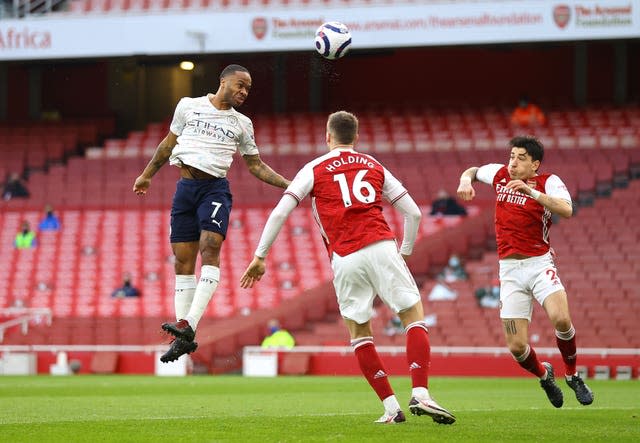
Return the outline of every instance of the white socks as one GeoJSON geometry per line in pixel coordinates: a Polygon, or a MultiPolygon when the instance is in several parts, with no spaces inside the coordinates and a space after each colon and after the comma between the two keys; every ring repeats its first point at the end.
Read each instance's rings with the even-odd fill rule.
{"type": "Polygon", "coordinates": [[[196,275],[175,275],[175,288],[174,301],[176,320],[183,319],[188,313],[193,300],[197,284],[196,275]]]}
{"type": "Polygon", "coordinates": [[[414,397],[418,399],[430,399],[429,393],[427,388],[425,387],[415,387],[413,388],[412,389],[412,397],[414,397]]]}
{"type": "Polygon", "coordinates": [[[401,410],[401,408],[395,395],[391,395],[383,400],[383,405],[387,413],[393,414],[399,410],[401,410]]]}
{"type": "Polygon", "coordinates": [[[217,288],[220,277],[220,271],[219,267],[208,265],[203,265],[201,268],[201,273],[199,281],[196,287],[192,302],[188,312],[183,318],[188,321],[189,324],[194,331],[196,330],[198,323],[205,311],[209,302],[217,288]]]}

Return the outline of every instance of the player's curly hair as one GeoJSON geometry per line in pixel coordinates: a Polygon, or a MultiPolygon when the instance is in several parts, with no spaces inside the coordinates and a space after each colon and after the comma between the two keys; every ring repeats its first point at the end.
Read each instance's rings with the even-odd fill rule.
{"type": "Polygon", "coordinates": [[[328,118],[327,125],[327,129],[333,136],[336,142],[340,144],[353,144],[357,135],[359,123],[357,117],[352,113],[345,111],[338,111],[331,114],[328,118]]]}
{"type": "Polygon", "coordinates": [[[219,79],[221,80],[229,75],[239,71],[249,73],[248,69],[240,65],[236,64],[231,64],[224,68],[220,75],[219,79]]]}
{"type": "Polygon", "coordinates": [[[516,147],[525,149],[527,153],[532,159],[534,161],[538,160],[538,161],[542,162],[544,155],[544,148],[542,142],[534,136],[516,136],[510,140],[508,144],[510,148],[516,147]]]}

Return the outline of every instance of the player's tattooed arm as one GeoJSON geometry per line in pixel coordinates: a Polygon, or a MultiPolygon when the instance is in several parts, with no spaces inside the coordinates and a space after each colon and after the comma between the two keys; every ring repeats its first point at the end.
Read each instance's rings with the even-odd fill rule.
{"type": "Polygon", "coordinates": [[[571,217],[573,213],[573,209],[571,203],[567,202],[567,201],[557,197],[552,197],[541,192],[536,200],[554,214],[558,214],[562,217],[567,218],[571,217]]]}
{"type": "Polygon", "coordinates": [[[168,160],[177,141],[177,136],[170,131],[167,136],[160,142],[152,158],[146,166],[141,175],[136,178],[133,188],[134,192],[139,195],[145,195],[150,186],[151,179],[168,160]]]}
{"type": "Polygon", "coordinates": [[[459,186],[457,190],[458,197],[465,201],[471,201],[475,196],[475,191],[471,183],[476,179],[476,174],[479,168],[477,167],[471,167],[466,170],[461,174],[459,186]]]}
{"type": "Polygon", "coordinates": [[[152,158],[146,167],[143,175],[151,177],[167,162],[171,155],[173,149],[177,142],[177,138],[174,134],[170,132],[159,144],[156,149],[152,158]]]}
{"type": "Polygon", "coordinates": [[[467,181],[471,183],[476,180],[476,175],[479,168],[480,167],[470,167],[461,174],[460,181],[463,182],[467,181]]]}
{"type": "Polygon", "coordinates": [[[513,180],[506,184],[507,189],[523,193],[532,197],[551,212],[565,218],[571,217],[573,212],[572,204],[570,202],[558,197],[553,197],[530,187],[522,180],[513,180]]]}
{"type": "Polygon", "coordinates": [[[271,185],[282,188],[287,188],[291,182],[286,179],[275,171],[265,163],[261,159],[259,155],[245,155],[243,158],[251,174],[260,180],[271,185]]]}

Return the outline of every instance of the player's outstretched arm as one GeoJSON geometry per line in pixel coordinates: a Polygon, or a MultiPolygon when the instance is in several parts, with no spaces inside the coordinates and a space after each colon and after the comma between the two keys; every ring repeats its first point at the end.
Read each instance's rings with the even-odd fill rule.
{"type": "Polygon", "coordinates": [[[146,166],[141,175],[136,178],[133,188],[134,192],[139,195],[144,195],[150,186],[151,182],[151,179],[168,160],[177,142],[177,136],[170,131],[164,139],[159,144],[152,158],[146,166]]]}
{"type": "Polygon", "coordinates": [[[243,158],[251,174],[260,180],[274,186],[286,189],[291,182],[273,170],[273,169],[263,162],[259,155],[244,155],[243,158]]]}
{"type": "Polygon", "coordinates": [[[461,175],[459,186],[457,192],[458,197],[465,201],[471,201],[475,196],[475,191],[471,183],[476,179],[476,174],[479,168],[477,167],[472,167],[464,171],[461,175]]]}
{"type": "Polygon", "coordinates": [[[252,288],[256,282],[260,280],[266,271],[266,268],[264,258],[256,256],[255,255],[252,261],[247,268],[241,278],[240,283],[242,288],[252,288]]]}
{"type": "Polygon", "coordinates": [[[265,225],[256,250],[254,258],[240,279],[241,287],[246,288],[254,287],[252,286],[261,279],[262,275],[266,272],[266,266],[264,260],[281,229],[291,212],[296,207],[298,203],[296,199],[290,195],[285,194],[273,210],[270,215],[265,225]]]}

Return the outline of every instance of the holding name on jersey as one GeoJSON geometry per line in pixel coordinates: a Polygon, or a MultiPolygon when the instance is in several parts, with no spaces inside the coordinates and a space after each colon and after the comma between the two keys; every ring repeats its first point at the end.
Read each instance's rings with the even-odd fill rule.
{"type": "Polygon", "coordinates": [[[325,58],[332,60],[340,58],[347,54],[350,49],[352,40],[350,31],[347,26],[342,23],[335,21],[323,23],[317,30],[315,38],[315,44],[317,52],[325,58]]]}

